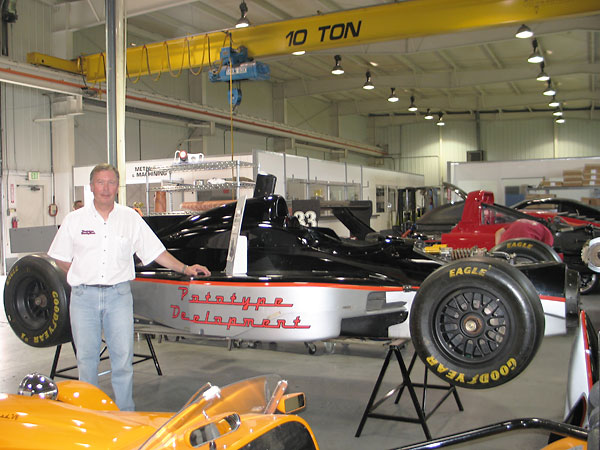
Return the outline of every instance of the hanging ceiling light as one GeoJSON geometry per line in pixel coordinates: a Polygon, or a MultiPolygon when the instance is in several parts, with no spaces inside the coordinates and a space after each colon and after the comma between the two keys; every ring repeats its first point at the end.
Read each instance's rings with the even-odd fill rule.
{"type": "Polygon", "coordinates": [[[371,90],[374,89],[374,86],[371,79],[371,75],[370,71],[367,71],[366,74],[366,80],[363,86],[363,89],[367,90],[371,90]]]}
{"type": "Polygon", "coordinates": [[[436,124],[438,126],[444,126],[445,124],[444,120],[443,119],[443,114],[441,111],[438,115],[438,120],[436,124]]]}
{"type": "Polygon", "coordinates": [[[340,55],[336,55],[334,56],[335,62],[335,64],[331,72],[335,75],[340,75],[344,73],[344,70],[341,65],[341,57],[340,55]]]}
{"type": "Polygon", "coordinates": [[[554,88],[552,86],[551,79],[547,80],[547,88],[544,90],[543,95],[550,96],[555,96],[556,92],[554,88]]]}
{"type": "Polygon", "coordinates": [[[552,100],[548,103],[549,107],[556,108],[560,106],[560,102],[557,100],[555,96],[553,96],[552,100]]]}
{"type": "Polygon", "coordinates": [[[388,101],[391,102],[396,102],[400,99],[396,96],[395,92],[395,88],[392,87],[391,89],[391,93],[389,97],[388,96],[388,101]]]}
{"type": "Polygon", "coordinates": [[[425,120],[432,120],[434,117],[431,113],[429,108],[428,108],[426,113],[424,117],[425,120]]]}
{"type": "Polygon", "coordinates": [[[532,43],[533,49],[533,51],[529,57],[528,60],[529,63],[536,63],[534,64],[540,63],[544,61],[544,59],[539,49],[537,39],[533,39],[532,43]]]}
{"type": "Polygon", "coordinates": [[[550,76],[544,71],[545,67],[545,65],[543,61],[541,64],[540,62],[540,72],[537,76],[536,79],[539,81],[548,81],[550,78],[550,76]]]}
{"type": "Polygon", "coordinates": [[[247,17],[248,9],[247,4],[246,6],[245,0],[242,0],[239,7],[241,14],[241,15],[240,19],[236,22],[235,27],[238,28],[243,28],[247,27],[251,24],[250,23],[247,17]]]}
{"type": "Polygon", "coordinates": [[[515,37],[522,39],[529,38],[533,36],[533,32],[532,31],[527,25],[523,24],[519,28],[515,35],[515,37]]]}
{"type": "Polygon", "coordinates": [[[561,108],[557,108],[557,110],[556,108],[554,112],[553,110],[553,115],[558,117],[563,115],[563,112],[561,108]]]}
{"type": "Polygon", "coordinates": [[[415,100],[414,96],[411,96],[410,99],[410,103],[411,101],[409,108],[408,106],[408,111],[413,112],[414,112],[418,111],[418,107],[415,105],[414,100],[415,100]]]}
{"type": "Polygon", "coordinates": [[[565,123],[565,121],[564,117],[560,116],[555,119],[555,123],[561,124],[565,123]]]}

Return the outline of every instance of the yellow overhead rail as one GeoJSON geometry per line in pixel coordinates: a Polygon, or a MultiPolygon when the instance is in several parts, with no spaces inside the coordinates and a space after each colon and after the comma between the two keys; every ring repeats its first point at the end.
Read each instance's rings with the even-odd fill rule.
{"type": "MultiPolygon", "coordinates": [[[[589,15],[600,11],[600,1],[592,0],[411,0],[402,2],[349,10],[249,27],[189,36],[127,49],[127,74],[130,79],[146,75],[154,75],[169,71],[176,77],[184,69],[192,69],[204,66],[219,59],[220,47],[231,45],[235,48],[242,46],[248,47],[248,55],[254,58],[289,54],[296,51],[312,51],[460,31],[513,23],[530,22],[574,15],[589,15]]],[[[100,53],[81,57],[73,61],[49,61],[49,57],[38,53],[28,54],[28,62],[35,64],[44,65],[83,74],[90,83],[105,80],[105,53],[100,53]]]]}

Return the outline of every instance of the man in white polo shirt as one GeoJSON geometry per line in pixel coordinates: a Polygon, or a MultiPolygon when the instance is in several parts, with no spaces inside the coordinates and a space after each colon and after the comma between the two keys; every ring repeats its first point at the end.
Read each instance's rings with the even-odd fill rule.
{"type": "Polygon", "coordinates": [[[90,185],[94,198],[93,202],[68,214],[62,222],[48,253],[67,274],[67,280],[71,287],[70,312],[72,335],[76,350],[79,379],[98,386],[98,368],[102,342],[102,332],[110,355],[112,376],[111,380],[117,406],[122,410],[134,410],[133,395],[133,302],[129,281],[135,278],[134,252],[145,265],[155,261],[162,266],[189,276],[210,275],[210,271],[204,266],[197,264],[188,266],[171,255],[146,223],[134,209],[114,203],[119,185],[119,173],[113,165],[99,164],[90,173],[90,185]]]}

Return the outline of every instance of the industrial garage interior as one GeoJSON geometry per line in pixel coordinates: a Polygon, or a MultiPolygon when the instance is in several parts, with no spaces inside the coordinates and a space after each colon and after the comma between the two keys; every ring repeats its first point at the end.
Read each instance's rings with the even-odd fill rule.
{"type": "MultiPolygon", "coordinates": [[[[406,233],[420,215],[455,198],[443,185],[451,184],[465,191],[488,190],[496,203],[509,207],[521,200],[549,197],[570,199],[600,209],[600,4],[595,0],[514,1],[394,0],[17,0],[0,2],[0,113],[1,137],[0,279],[3,287],[13,265],[26,255],[46,252],[59,226],[78,200],[90,204],[89,172],[97,163],[110,162],[121,171],[120,202],[150,217],[188,212],[198,204],[217,205],[252,195],[258,175],[275,175],[274,193],[285,198],[292,214],[320,207],[317,226],[331,229],[350,242],[354,237],[330,213],[331,204],[367,205],[367,222],[374,231],[406,233]],[[186,171],[181,164],[215,163],[220,170],[186,171]]],[[[310,424],[321,449],[388,449],[426,440],[422,424],[370,417],[358,428],[391,345],[397,345],[407,366],[415,352],[410,340],[339,338],[311,343],[240,341],[200,336],[155,324],[136,323],[136,354],[149,355],[151,342],[161,374],[151,359],[134,364],[134,397],[137,411],[177,411],[200,386],[208,382],[220,387],[256,375],[277,373],[289,381],[289,392],[305,392],[308,406],[300,415],[310,424]]],[[[574,329],[565,335],[545,337],[530,366],[516,379],[493,389],[457,389],[463,411],[452,394],[426,420],[433,439],[510,419],[537,417],[561,422],[565,417],[565,400],[574,329]]],[[[25,374],[36,372],[51,374],[57,347],[37,348],[25,344],[12,330],[3,307],[0,316],[0,393],[15,393],[25,374]]],[[[525,430],[453,446],[458,449],[543,448],[548,442],[548,431],[525,430]]],[[[383,401],[380,412],[417,419],[410,397],[406,391],[399,402],[383,401]]],[[[579,304],[600,331],[600,290],[599,286],[579,304]]],[[[378,398],[402,383],[403,377],[393,358],[379,390],[378,398]]],[[[448,390],[417,388],[417,395],[429,412],[448,390]]],[[[63,343],[57,369],[76,365],[72,347],[63,343]]],[[[100,388],[112,396],[109,361],[101,362],[100,388]]],[[[412,383],[423,383],[425,367],[418,357],[411,375],[412,383]]],[[[295,215],[303,226],[313,218],[295,215]]],[[[77,377],[76,368],[63,373],[77,377]]],[[[431,374],[429,382],[442,383],[431,374]]]]}

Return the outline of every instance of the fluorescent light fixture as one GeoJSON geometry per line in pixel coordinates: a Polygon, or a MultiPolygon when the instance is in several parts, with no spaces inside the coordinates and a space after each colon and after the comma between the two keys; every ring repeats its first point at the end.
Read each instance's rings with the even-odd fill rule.
{"type": "Polygon", "coordinates": [[[372,82],[371,75],[370,71],[367,71],[366,74],[366,80],[363,86],[363,89],[367,90],[371,90],[374,89],[374,86],[372,82]]]}
{"type": "Polygon", "coordinates": [[[536,63],[534,64],[540,63],[544,61],[544,59],[539,49],[537,39],[533,39],[532,43],[533,49],[533,51],[529,57],[528,60],[529,63],[536,63]]]}
{"type": "Polygon", "coordinates": [[[516,34],[515,33],[515,37],[522,39],[524,39],[529,38],[533,36],[533,32],[532,31],[527,25],[523,24],[519,28],[516,34]]]}
{"type": "Polygon", "coordinates": [[[543,61],[540,65],[540,72],[537,76],[536,79],[539,81],[547,81],[551,78],[550,77],[545,71],[545,65],[543,61]]]}
{"type": "Polygon", "coordinates": [[[410,99],[410,103],[411,101],[409,108],[408,106],[408,111],[413,112],[414,112],[418,111],[418,107],[415,105],[414,100],[415,100],[414,96],[411,96],[410,99]]]}
{"type": "Polygon", "coordinates": [[[334,56],[335,62],[335,64],[333,68],[332,69],[331,73],[335,75],[340,75],[344,73],[344,70],[341,65],[341,57],[340,55],[336,55],[334,56]]]}
{"type": "Polygon", "coordinates": [[[548,96],[555,96],[556,94],[556,92],[552,85],[550,78],[547,82],[547,88],[544,90],[543,95],[548,96]]]}
{"type": "Polygon", "coordinates": [[[388,96],[388,101],[391,102],[396,102],[400,99],[396,96],[395,92],[395,88],[392,87],[391,89],[391,93],[389,97],[388,96]]]}
{"type": "Polygon", "coordinates": [[[244,0],[242,0],[239,7],[240,9],[241,15],[240,19],[236,22],[235,27],[238,28],[243,28],[247,27],[251,24],[250,23],[247,17],[248,9],[248,8],[244,0]]]}

